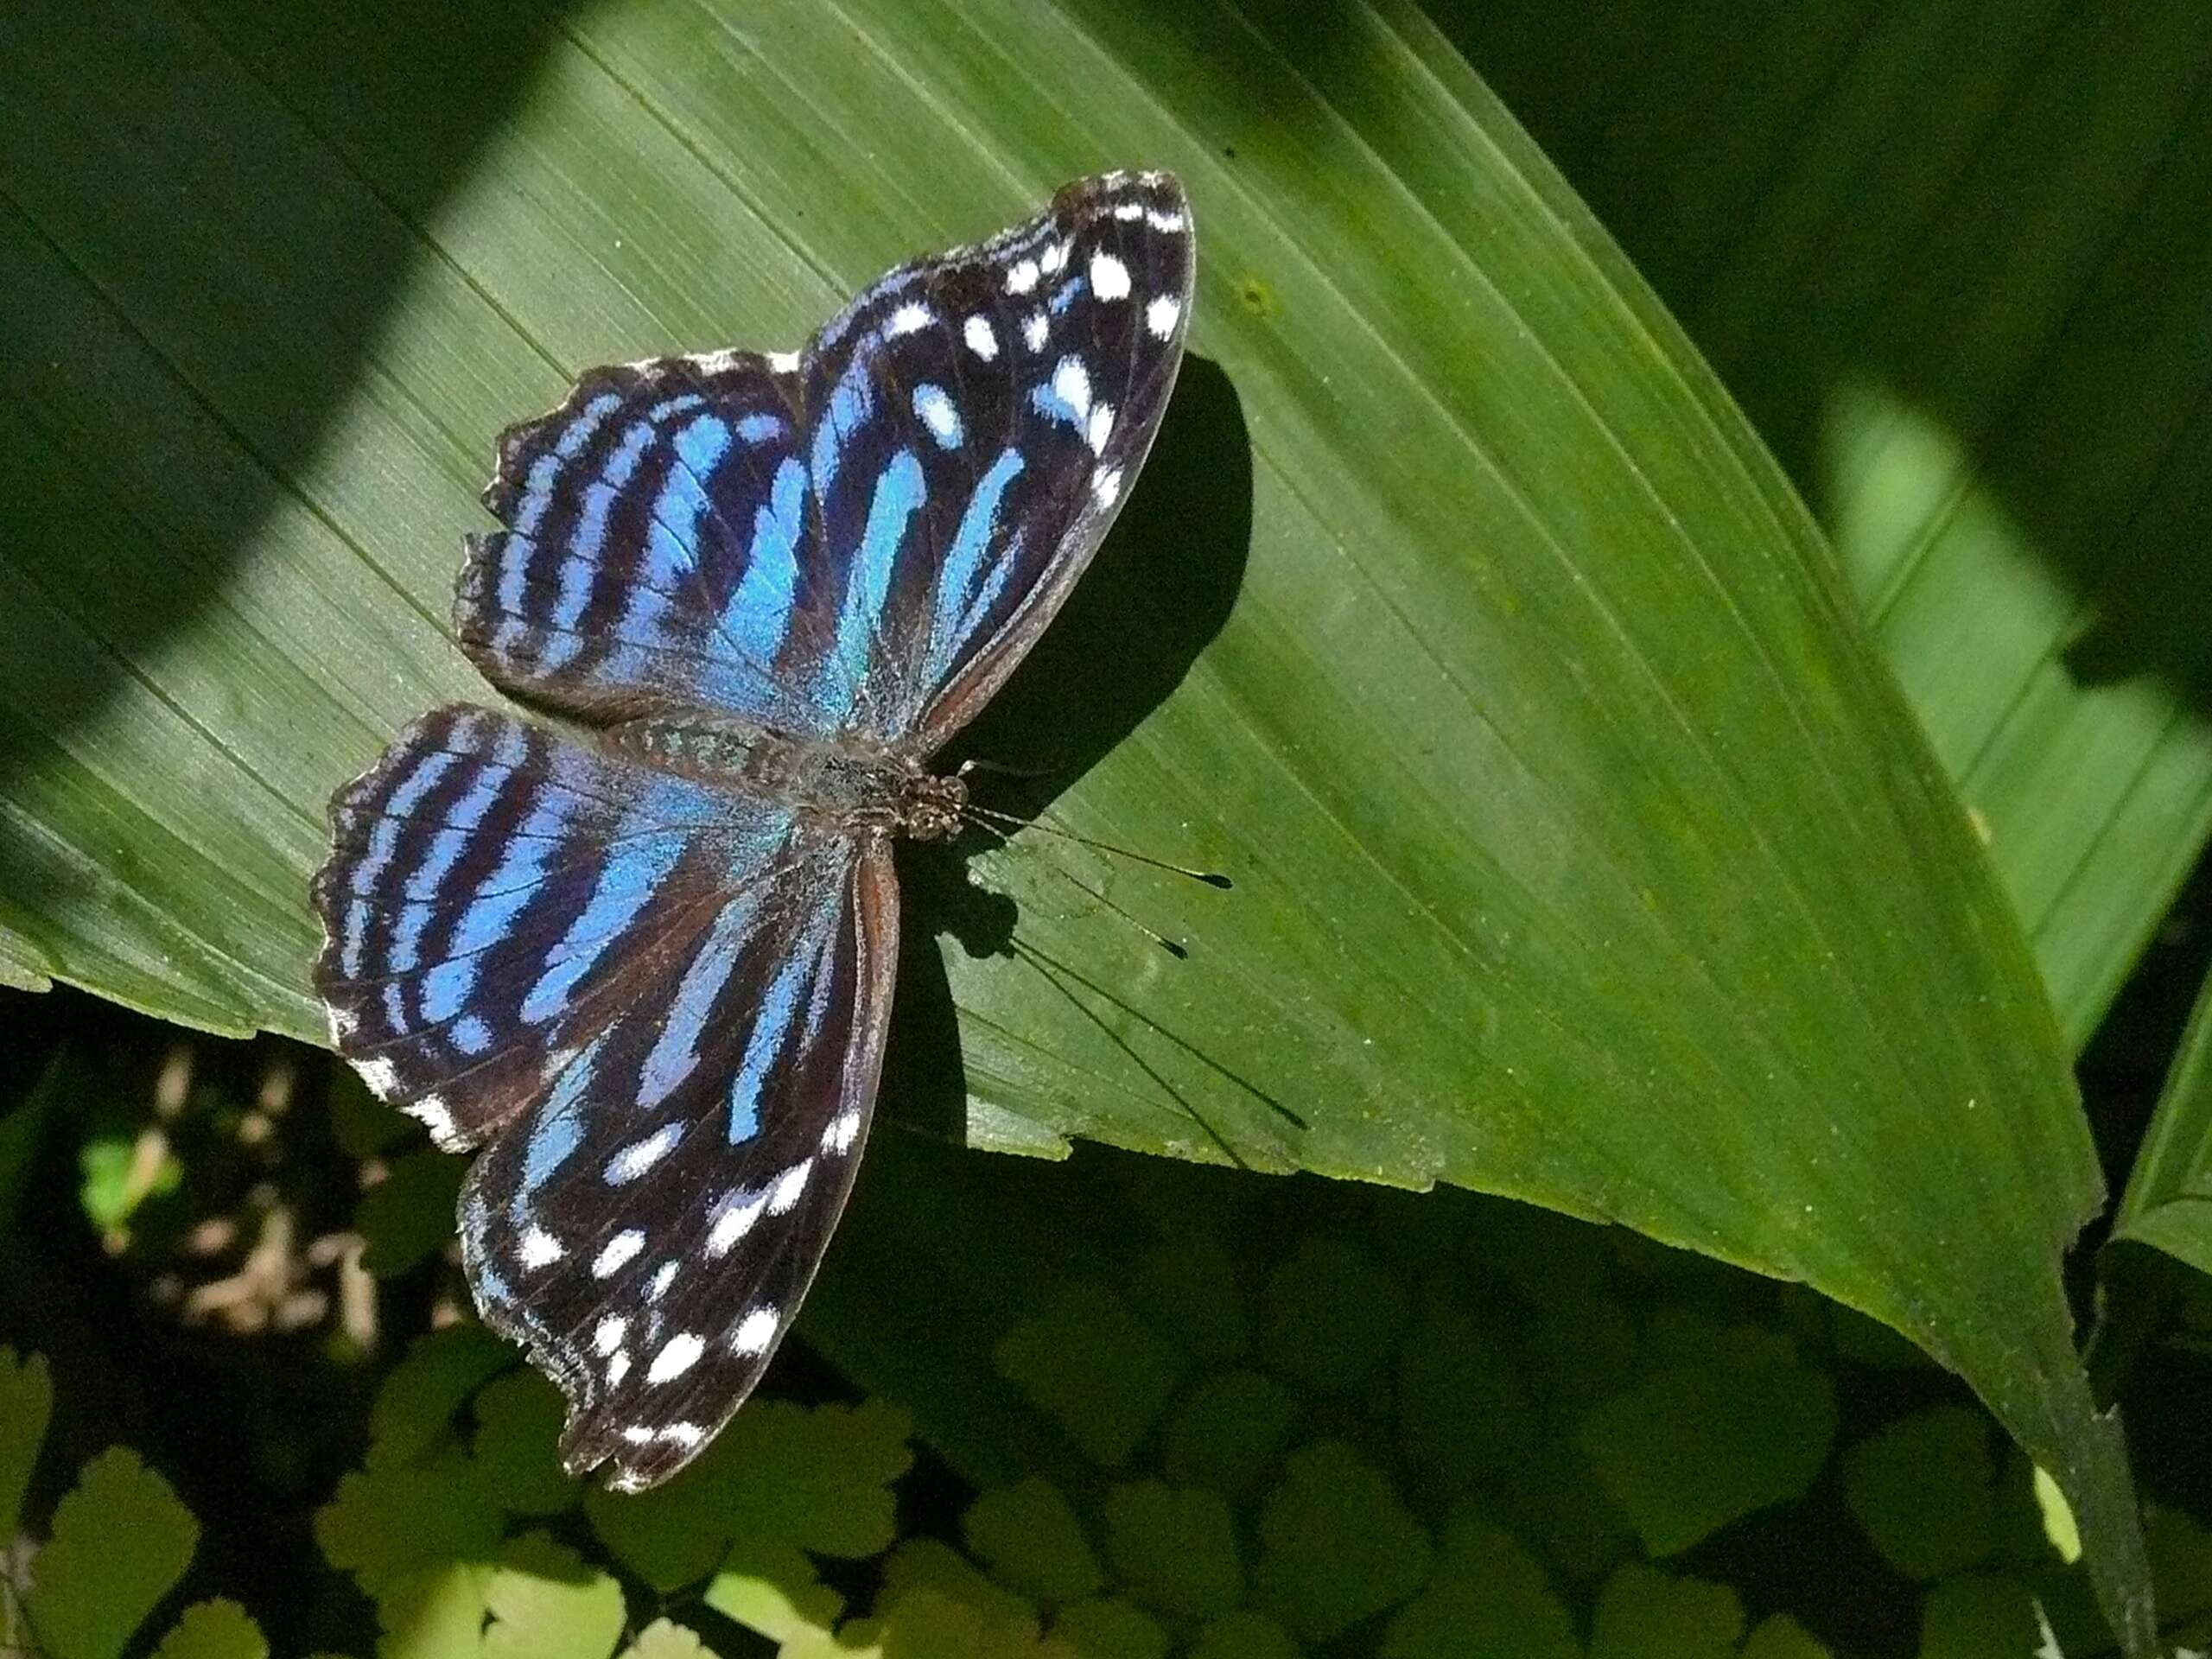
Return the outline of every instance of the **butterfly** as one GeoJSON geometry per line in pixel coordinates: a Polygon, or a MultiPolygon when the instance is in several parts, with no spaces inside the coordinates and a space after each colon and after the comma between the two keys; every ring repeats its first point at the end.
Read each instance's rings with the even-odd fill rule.
{"type": "Polygon", "coordinates": [[[556,410],[503,433],[485,504],[505,528],[469,538],[454,614],[461,646],[492,684],[563,719],[560,729],[491,708],[451,705],[422,716],[332,803],[333,849],[312,887],[327,940],[315,970],[335,1045],[377,1095],[418,1117],[446,1149],[478,1149],[459,1203],[463,1262],[480,1314],[555,1381],[569,1402],[561,1452],[572,1474],[606,1464],[619,1491],[651,1487],[691,1461],[753,1390],[800,1307],[849,1192],[876,1096],[898,951],[893,838],[947,839],[962,826],[966,784],[925,764],[996,692],[1059,608],[1106,533],[1151,445],[1181,363],[1195,265],[1190,206],[1171,174],[1112,172],[1067,184],[1040,214],[976,245],[905,264],[870,285],[795,353],[725,350],[589,370],[556,410]]]}

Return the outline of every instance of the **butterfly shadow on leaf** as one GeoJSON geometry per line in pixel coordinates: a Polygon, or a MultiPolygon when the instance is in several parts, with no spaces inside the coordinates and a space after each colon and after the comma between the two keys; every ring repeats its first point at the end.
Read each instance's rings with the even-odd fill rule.
{"type": "MultiPolygon", "coordinates": [[[[1165,701],[1225,622],[1243,577],[1252,530],[1253,453],[1235,385],[1216,362],[1187,354],[1151,455],[1113,530],[1059,613],[988,709],[940,756],[940,771],[973,759],[981,768],[969,780],[979,805],[1028,819],[1038,817],[1165,701]]],[[[880,1096],[889,1121],[948,1141],[963,1141],[969,1095],[940,935],[975,958],[1011,953],[1020,918],[1014,899],[976,883],[969,862],[991,839],[973,835],[947,847],[906,842],[899,849],[906,914],[880,1096]]],[[[1181,849],[1146,847],[1131,850],[1173,861],[1181,849]]]]}

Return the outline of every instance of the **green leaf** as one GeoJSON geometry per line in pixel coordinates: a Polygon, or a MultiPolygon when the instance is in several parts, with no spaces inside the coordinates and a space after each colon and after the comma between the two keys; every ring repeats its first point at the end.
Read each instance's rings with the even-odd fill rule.
{"type": "Polygon", "coordinates": [[[15,1537],[22,1523],[22,1508],[50,1418],[54,1393],[49,1368],[42,1355],[19,1356],[13,1349],[0,1347],[0,1536],[15,1537]]]}
{"type": "Polygon", "coordinates": [[[460,1183],[466,1166],[462,1160],[426,1149],[412,1151],[393,1161],[384,1179],[365,1192],[355,1211],[355,1228],[364,1236],[363,1267],[382,1278],[404,1273],[436,1255],[453,1237],[460,1183]]]}
{"type": "Polygon", "coordinates": [[[1000,1581],[1049,1605],[1071,1602],[1096,1594],[1103,1584],[1099,1562],[1076,1516],[1058,1488],[1033,1477],[1017,1484],[982,1493],[963,1516],[962,1535],[968,1548],[1000,1581]]]}
{"type": "Polygon", "coordinates": [[[1392,1618],[1381,1648],[1382,1659],[1450,1659],[1469,1654],[1479,1659],[1581,1659],[1572,1618],[1548,1584],[1540,1564],[1510,1536],[1471,1515],[1449,1524],[1441,1541],[1436,1573],[1429,1586],[1392,1618]]]}
{"type": "Polygon", "coordinates": [[[2212,426],[2201,392],[2212,358],[2206,309],[2211,156],[2193,99],[2212,22],[2187,1],[2147,7],[2118,28],[2105,15],[2040,1],[1990,12],[1965,51],[1940,9],[1822,3],[1743,16],[1681,0],[1561,14],[1541,0],[1443,3],[1436,15],[1514,105],[1683,322],[1831,531],[1841,563],[1941,759],[1980,822],[2073,1045],[2085,1040],[2212,832],[2212,683],[2199,626],[2212,426]],[[1624,36],[1646,30],[1664,51],[1624,49],[1624,36]]]}
{"type": "Polygon", "coordinates": [[[1790,1338],[1754,1328],[1706,1329],[1695,1357],[1662,1366],[1587,1414],[1581,1441],[1601,1479],[1654,1556],[1676,1554],[1757,1509],[1803,1497],[1826,1463],[1838,1420],[1834,1390],[1827,1373],[1800,1366],[1790,1338]]]}
{"type": "Polygon", "coordinates": [[[487,1380],[514,1363],[513,1349],[481,1326],[470,1322],[433,1332],[416,1340],[382,1382],[370,1419],[370,1446],[365,1463],[372,1470],[403,1465],[415,1459],[446,1437],[459,1410],[487,1380]]]}
{"type": "Polygon", "coordinates": [[[1843,1471],[1846,1503],[1885,1558],[1901,1573],[1924,1582],[1957,1576],[1986,1560],[1993,1547],[1996,1527],[1995,1465],[1990,1452],[1987,1426],[1976,1414],[1958,1407],[1933,1407],[1894,1422],[1851,1449],[1843,1471]]]}
{"type": "Polygon", "coordinates": [[[502,1519],[478,1490],[468,1464],[451,1455],[421,1464],[377,1467],[342,1477],[331,1502],[315,1512],[314,1530],[321,1552],[333,1566],[348,1573],[387,1611],[386,1628],[393,1628],[391,1606],[439,1624],[454,1597],[482,1593],[482,1573],[458,1580],[446,1570],[454,1566],[483,1568],[497,1554],[502,1519]]]}
{"type": "Polygon", "coordinates": [[[1301,1449],[1287,1459],[1282,1478],[1264,1500],[1258,1525],[1262,1552],[1253,1573],[1253,1604],[1310,1642],[1327,1642],[1356,1623],[1412,1596],[1429,1578],[1433,1552],[1431,1540],[1383,1477],[1341,1442],[1322,1441],[1301,1449]]]}
{"type": "Polygon", "coordinates": [[[2205,1274],[2212,1274],[2212,976],[2208,976],[2196,1001],[2113,1223],[2113,1236],[2159,1249],[2205,1274]]]}
{"type": "MultiPolygon", "coordinates": [[[[318,941],[301,895],[323,848],[322,801],[408,717],[442,698],[486,696],[440,624],[492,435],[593,362],[680,346],[794,341],[895,258],[1007,223],[1064,177],[1116,161],[1173,164],[1193,194],[1203,241],[1193,362],[1122,530],[975,742],[1072,779],[1053,810],[1075,829],[1231,873],[1232,895],[1058,848],[1117,907],[1192,944],[1178,963],[1033,861],[979,856],[972,874],[1016,900],[1015,935],[941,953],[959,1019],[956,1063],[893,1071],[893,1098],[980,1143],[1052,1150],[1074,1135],[1157,1152],[1419,1186],[1440,1179],[1599,1217],[1821,1290],[1895,1326],[1967,1377],[2070,1496],[2108,1605],[2132,1649],[2151,1641],[2139,1546],[2116,1428],[2093,1417],[2057,1268],[2101,1187],[2035,961],[1946,776],[1873,647],[1813,522],[1673,321],[1436,26],[1398,0],[1340,8],[1323,58],[1294,12],[1130,8],[1113,0],[670,10],[621,1],[569,14],[106,3],[12,16],[0,50],[0,316],[16,334],[0,354],[0,741],[9,758],[0,923],[57,976],[212,1030],[322,1030],[305,973],[318,941]]],[[[2138,778],[2091,849],[2166,887],[2202,740],[2152,708],[2114,751],[2138,778]]],[[[972,912],[917,883],[906,1030],[948,1022],[928,936],[972,912]]],[[[2044,771],[2021,766],[1970,791],[2005,849],[2022,842],[2044,771]]],[[[2001,643],[2025,692],[2050,683],[2044,612],[2001,643]]],[[[2078,276],[2097,237],[2073,221],[2045,276],[2078,276]]],[[[2188,463],[2133,506],[2185,520],[2188,463]]],[[[1962,213],[1946,245],[1988,246],[1990,222],[1962,213]]],[[[1962,318],[1931,302],[1918,321],[1940,345],[1962,318]]],[[[2050,149],[2077,180],[2107,144],[2050,149]]],[[[2150,227],[2188,205],[2161,173],[2150,227]]],[[[2023,135],[2056,146],[2069,127],[2034,112],[2023,135]]]]}
{"type": "Polygon", "coordinates": [[[145,1468],[135,1452],[114,1446],[92,1460],[54,1512],[50,1538],[38,1553],[26,1605],[42,1650],[53,1659],[116,1659],[137,1629],[183,1575],[197,1543],[200,1526],[162,1477],[145,1468]]]}
{"type": "Polygon", "coordinates": [[[1115,1486],[1107,1495],[1103,1510],[1109,1553],[1122,1584],[1137,1597],[1172,1618],[1191,1620],[1217,1618],[1232,1611],[1241,1601],[1243,1579],[1234,1515],[1220,1494],[1201,1489],[1176,1490],[1157,1480],[1115,1486]]]}
{"type": "Polygon", "coordinates": [[[217,1599],[194,1605],[186,1610],[155,1651],[154,1659],[268,1659],[270,1646],[257,1624],[237,1602],[217,1599]]]}
{"type": "Polygon", "coordinates": [[[1648,1567],[1631,1562],[1611,1577],[1599,1592],[1593,1619],[1588,1659],[1734,1659],[1745,1622],[1743,1609],[1733,1590],[1726,1586],[1687,1579],[1670,1579],[1648,1567]]]}
{"type": "Polygon", "coordinates": [[[612,1577],[587,1568],[577,1553],[538,1533],[512,1539],[501,1549],[499,1566],[489,1580],[486,1599],[493,1619],[482,1636],[484,1659],[520,1659],[541,1655],[545,1659],[610,1659],[621,1640],[627,1618],[621,1587],[612,1577]]]}
{"type": "Polygon", "coordinates": [[[640,1632],[637,1640],[625,1652],[622,1659],[715,1659],[715,1656],[703,1644],[695,1632],[664,1618],[654,1620],[640,1632]]]}

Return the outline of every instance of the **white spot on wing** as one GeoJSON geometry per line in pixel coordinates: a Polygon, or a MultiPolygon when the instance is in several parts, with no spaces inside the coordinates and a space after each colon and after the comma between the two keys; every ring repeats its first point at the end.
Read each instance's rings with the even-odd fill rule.
{"type": "Polygon", "coordinates": [[[1119,203],[1114,207],[1112,215],[1115,219],[1123,222],[1130,222],[1143,217],[1147,211],[1141,203],[1133,200],[1119,203]]]}
{"type": "Polygon", "coordinates": [[[1130,292],[1131,283],[1128,268],[1121,259],[1111,253],[1101,250],[1094,252],[1090,265],[1090,283],[1094,294],[1101,301],[1109,302],[1122,299],[1130,292]]]}
{"type": "Polygon", "coordinates": [[[794,373],[800,366],[800,355],[795,352],[771,352],[766,359],[771,369],[779,373],[794,373]]]}
{"type": "Polygon", "coordinates": [[[915,401],[917,410],[933,434],[945,444],[957,443],[962,434],[962,423],[950,399],[942,390],[931,385],[917,392],[915,401]]]}
{"type": "Polygon", "coordinates": [[[704,1343],[696,1333],[683,1332],[672,1337],[656,1354],[646,1373],[646,1382],[654,1385],[664,1384],[681,1376],[696,1363],[704,1351],[704,1343]]]}
{"type": "Polygon", "coordinates": [[[1181,313],[1181,302],[1177,296],[1161,294],[1147,303],[1146,321],[1148,331],[1156,338],[1164,340],[1172,337],[1181,313]]]}
{"type": "Polygon", "coordinates": [[[605,1179],[611,1185],[624,1185],[646,1172],[674,1147],[683,1133],[681,1122],[671,1122],[650,1135],[632,1143],[609,1160],[604,1170],[605,1179]]]}
{"type": "Polygon", "coordinates": [[[1187,216],[1179,211],[1153,211],[1147,214],[1147,222],[1154,230],[1166,233],[1179,232],[1187,228],[1187,216]]]}
{"type": "Polygon", "coordinates": [[[615,1236],[601,1250],[592,1264],[594,1276],[602,1279],[611,1276],[636,1257],[645,1247],[645,1234],[639,1229],[629,1229],[615,1236]]]}
{"type": "Polygon", "coordinates": [[[1101,403],[1092,409],[1087,425],[1086,438],[1095,454],[1102,454],[1114,428],[1115,410],[1111,404],[1101,403]]]}
{"type": "Polygon", "coordinates": [[[1094,474],[1091,482],[1093,494],[1102,507],[1109,507],[1118,499],[1122,482],[1122,468],[1116,467],[1103,467],[1094,474]]]}
{"type": "Polygon", "coordinates": [[[779,1177],[767,1195],[767,1213],[772,1216],[783,1216],[796,1205],[804,1188],[810,1173],[812,1159],[805,1159],[791,1166],[779,1177]]]}
{"type": "Polygon", "coordinates": [[[706,1242],[707,1253],[710,1258],[718,1258],[724,1255],[750,1231],[766,1205],[766,1196],[755,1196],[747,1203],[729,1205],[715,1222],[706,1242]]]}
{"type": "Polygon", "coordinates": [[[1049,322],[1046,313],[1040,310],[1032,314],[1022,324],[1024,340],[1031,352],[1037,353],[1044,349],[1049,335],[1049,322]]]}
{"type": "Polygon", "coordinates": [[[657,1301],[664,1296],[678,1272],[680,1265],[678,1261],[671,1259],[656,1269],[647,1290],[648,1301],[657,1301]]]}
{"type": "Polygon", "coordinates": [[[1005,288],[1009,294],[1022,295],[1033,290],[1039,281],[1040,272],[1035,259],[1023,258],[1009,269],[1005,278],[1005,288]]]}
{"type": "Polygon", "coordinates": [[[567,1252],[559,1241],[538,1225],[531,1224],[524,1228],[520,1236],[518,1255],[524,1268],[535,1269],[547,1266],[562,1260],[567,1252]]]}
{"type": "Polygon", "coordinates": [[[1091,387],[1088,372],[1080,359],[1071,355],[1061,359],[1055,367],[1051,382],[1051,389],[1054,395],[1073,412],[1079,422],[1088,418],[1090,408],[1091,387]]]}
{"type": "Polygon", "coordinates": [[[934,319],[932,314],[925,305],[915,301],[908,301],[899,307],[893,315],[887,327],[887,337],[895,339],[918,332],[930,325],[934,319]]]}
{"type": "Polygon", "coordinates": [[[696,1446],[705,1438],[705,1430],[698,1425],[689,1422],[677,1422],[664,1426],[658,1430],[656,1439],[686,1447],[696,1446]]]}
{"type": "Polygon", "coordinates": [[[619,1317],[607,1317],[600,1320],[594,1331],[594,1341],[596,1351],[602,1357],[610,1357],[620,1348],[626,1334],[627,1319],[619,1317]]]}
{"type": "Polygon", "coordinates": [[[609,1387],[619,1387],[626,1376],[632,1366],[632,1357],[626,1350],[618,1350],[608,1359],[606,1370],[606,1379],[609,1387]]]}
{"type": "Polygon", "coordinates": [[[1066,263],[1070,251],[1070,245],[1064,241],[1048,247],[1042,255],[1039,261],[1042,271],[1047,275],[1057,273],[1066,263]]]}
{"type": "Polygon", "coordinates": [[[466,1141],[453,1117],[449,1108],[441,1096],[434,1094],[423,1096],[403,1108],[407,1114],[415,1117],[427,1128],[435,1143],[445,1151],[466,1150],[466,1141]]]}
{"type": "Polygon", "coordinates": [[[978,315],[968,317],[963,327],[963,338],[969,349],[982,360],[988,362],[994,359],[998,349],[996,337],[988,320],[978,315]]]}
{"type": "Polygon", "coordinates": [[[775,1338],[779,1323],[779,1311],[772,1306],[762,1306],[748,1313],[737,1326],[729,1342],[733,1351],[740,1355],[753,1355],[766,1351],[775,1338]]]}
{"type": "Polygon", "coordinates": [[[359,1027],[358,1016],[334,1005],[328,1005],[327,1008],[327,1024],[334,1046],[341,1047],[359,1027]]]}
{"type": "Polygon", "coordinates": [[[378,1057],[354,1062],[355,1069],[371,1091],[382,1099],[388,1099],[400,1090],[396,1068],[392,1061],[386,1058],[378,1057]]]}
{"type": "Polygon", "coordinates": [[[832,1121],[824,1131],[820,1144],[824,1152],[842,1155],[849,1151],[860,1132],[861,1116],[856,1109],[847,1109],[832,1121]]]}

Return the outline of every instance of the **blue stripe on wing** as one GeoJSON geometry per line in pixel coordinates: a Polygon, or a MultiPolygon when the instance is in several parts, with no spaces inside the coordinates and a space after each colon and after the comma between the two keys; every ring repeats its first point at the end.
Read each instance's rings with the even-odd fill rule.
{"type": "Polygon", "coordinates": [[[470,656],[495,683],[594,720],[709,706],[792,730],[823,729],[823,720],[790,684],[778,661],[802,614],[798,558],[804,538],[804,470],[786,391],[760,358],[731,354],[594,370],[560,410],[503,435],[499,467],[486,500],[509,528],[473,538],[456,597],[455,626],[470,656]]]}
{"type": "Polygon", "coordinates": [[[869,289],[820,334],[803,359],[802,402],[820,556],[837,584],[836,639],[827,652],[787,642],[779,664],[838,728],[925,755],[982,706],[1047,622],[1100,543],[1157,429],[1179,365],[1193,274],[1189,209],[1172,177],[1118,175],[1070,186],[1044,214],[984,244],[904,267],[869,289]]]}
{"type": "Polygon", "coordinates": [[[789,809],[747,801],[545,733],[488,710],[452,707],[423,717],[333,804],[334,850],[314,888],[329,940],[316,972],[338,1046],[381,1096],[416,1111],[448,1144],[470,1144],[518,1109],[538,1086],[546,1056],[575,1042],[570,1033],[629,998],[660,991],[655,976],[707,929],[734,893],[763,893],[780,873],[797,824],[789,809]]]}

